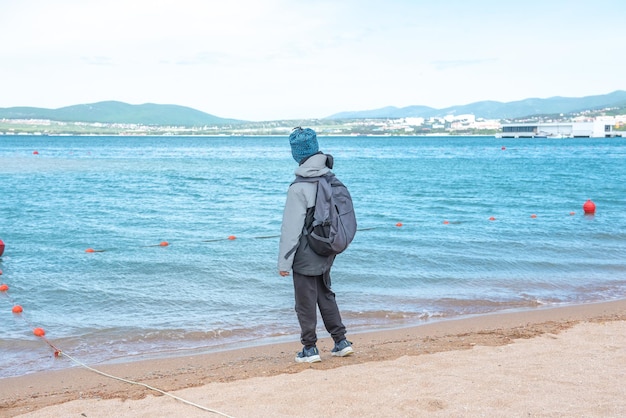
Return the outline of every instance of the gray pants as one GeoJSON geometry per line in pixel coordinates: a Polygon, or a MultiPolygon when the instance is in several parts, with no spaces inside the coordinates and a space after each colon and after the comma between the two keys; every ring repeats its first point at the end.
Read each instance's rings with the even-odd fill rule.
{"type": "Polygon", "coordinates": [[[342,322],[341,316],[335,298],[335,294],[331,289],[330,276],[330,272],[317,276],[308,276],[293,272],[293,278],[295,294],[295,308],[301,329],[301,343],[305,346],[309,347],[315,345],[317,341],[316,327],[317,325],[317,307],[318,307],[326,329],[336,343],[345,339],[346,329],[342,322]]]}

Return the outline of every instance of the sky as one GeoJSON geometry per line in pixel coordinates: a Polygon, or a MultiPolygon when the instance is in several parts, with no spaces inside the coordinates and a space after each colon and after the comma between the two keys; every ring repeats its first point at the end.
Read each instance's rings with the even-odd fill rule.
{"type": "Polygon", "coordinates": [[[134,104],[153,103],[187,106],[223,118],[257,121],[323,118],[340,112],[420,105],[441,108],[487,100],[507,102],[529,98],[576,97],[603,94],[626,89],[626,1],[620,0],[384,0],[0,0],[0,107],[29,106],[51,108],[113,100],[134,104]]]}

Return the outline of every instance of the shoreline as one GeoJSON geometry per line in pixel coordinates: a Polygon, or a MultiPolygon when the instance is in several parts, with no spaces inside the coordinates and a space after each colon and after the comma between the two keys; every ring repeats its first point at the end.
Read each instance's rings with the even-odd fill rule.
{"type": "MultiPolygon", "coordinates": [[[[329,337],[320,338],[318,343],[323,361],[312,365],[295,364],[293,357],[300,348],[299,340],[215,352],[101,365],[94,367],[100,371],[115,376],[149,385],[168,392],[217,384],[230,384],[236,382],[298,374],[308,370],[323,371],[343,369],[349,366],[371,367],[370,363],[394,361],[406,356],[410,358],[439,353],[468,351],[477,347],[498,347],[545,335],[557,335],[581,323],[596,324],[615,322],[626,322],[626,299],[623,300],[510,312],[495,313],[440,321],[413,326],[377,331],[348,334],[355,347],[355,355],[344,358],[330,357],[332,342],[329,337]]],[[[128,402],[151,397],[159,394],[146,388],[105,377],[80,366],[67,369],[41,372],[15,377],[0,379],[0,416],[14,416],[31,413],[46,407],[90,400],[98,402],[114,399],[128,402]]],[[[170,402],[181,408],[193,408],[170,398],[170,402]]]]}

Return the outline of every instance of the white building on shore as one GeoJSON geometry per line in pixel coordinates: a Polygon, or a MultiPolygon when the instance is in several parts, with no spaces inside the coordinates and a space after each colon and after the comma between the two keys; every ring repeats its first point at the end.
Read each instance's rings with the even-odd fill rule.
{"type": "Polygon", "coordinates": [[[598,118],[594,121],[574,122],[527,123],[522,123],[502,124],[502,133],[496,136],[504,138],[576,138],[580,137],[585,138],[616,137],[622,136],[620,132],[615,132],[613,129],[616,123],[615,118],[598,118]]]}

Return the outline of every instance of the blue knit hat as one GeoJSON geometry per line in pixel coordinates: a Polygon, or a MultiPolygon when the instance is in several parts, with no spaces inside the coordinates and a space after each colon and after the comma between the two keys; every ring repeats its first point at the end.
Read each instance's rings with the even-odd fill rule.
{"type": "Polygon", "coordinates": [[[319,152],[319,149],[315,131],[309,128],[302,129],[301,127],[298,127],[293,130],[289,137],[289,141],[291,145],[292,155],[296,162],[300,164],[302,160],[319,152]]]}

